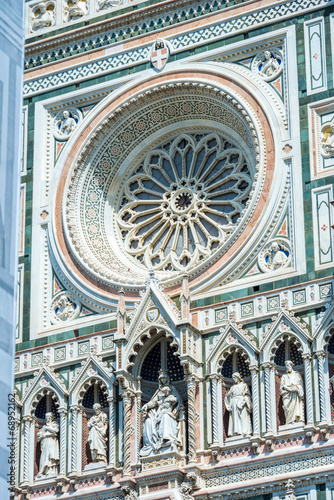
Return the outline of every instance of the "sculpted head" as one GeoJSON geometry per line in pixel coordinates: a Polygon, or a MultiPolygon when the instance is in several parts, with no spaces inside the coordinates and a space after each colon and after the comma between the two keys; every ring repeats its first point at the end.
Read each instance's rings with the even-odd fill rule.
{"type": "Polygon", "coordinates": [[[93,406],[93,408],[95,412],[96,415],[99,415],[101,412],[101,405],[99,403],[95,403],[93,406]]]}
{"type": "Polygon", "coordinates": [[[64,120],[65,119],[69,118],[69,111],[65,110],[63,113],[64,120]]]}
{"type": "Polygon", "coordinates": [[[285,363],[287,373],[291,373],[293,370],[293,364],[291,360],[287,360],[285,363]]]}
{"type": "Polygon", "coordinates": [[[159,383],[161,386],[165,386],[169,384],[169,377],[167,372],[168,371],[160,370],[158,379],[159,383]]]}
{"type": "Polygon", "coordinates": [[[279,250],[279,246],[277,242],[273,242],[275,243],[272,243],[271,248],[274,252],[275,253],[277,253],[279,250]]]}
{"type": "Polygon", "coordinates": [[[236,372],[232,374],[232,378],[235,384],[236,382],[236,384],[242,381],[242,378],[239,372],[236,372]]]}
{"type": "Polygon", "coordinates": [[[271,57],[271,52],[267,50],[264,52],[264,56],[265,60],[269,60],[271,57]]]}
{"type": "Polygon", "coordinates": [[[46,422],[47,423],[49,424],[50,423],[53,421],[53,414],[50,412],[45,414],[46,422]]]}
{"type": "Polygon", "coordinates": [[[46,4],[42,3],[39,5],[39,7],[41,14],[44,14],[46,12],[47,8],[46,4]]]}

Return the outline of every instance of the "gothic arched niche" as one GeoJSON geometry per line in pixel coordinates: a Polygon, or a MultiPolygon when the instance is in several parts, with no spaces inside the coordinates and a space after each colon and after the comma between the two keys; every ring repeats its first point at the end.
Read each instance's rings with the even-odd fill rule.
{"type": "Polygon", "coordinates": [[[249,368],[249,358],[243,350],[234,349],[233,352],[222,357],[219,363],[221,367],[221,373],[223,377],[222,392],[223,423],[223,437],[224,442],[228,436],[229,423],[229,419],[232,418],[230,413],[226,410],[225,398],[234,383],[232,376],[235,373],[239,373],[243,380],[249,388],[249,393],[251,390],[251,376],[249,368]]]}
{"type": "MultiPolygon", "coordinates": [[[[94,462],[89,442],[89,421],[95,414],[94,405],[99,404],[101,408],[101,412],[105,413],[108,418],[109,407],[107,390],[100,380],[93,381],[90,385],[87,384],[86,390],[83,395],[81,405],[83,409],[82,420],[82,457],[81,461],[82,471],[90,464],[94,462]]],[[[106,445],[106,455],[108,461],[108,448],[106,445]]]]}
{"type": "MultiPolygon", "coordinates": [[[[58,411],[59,403],[57,396],[52,391],[45,391],[36,397],[40,399],[36,405],[34,414],[35,418],[34,447],[34,477],[43,476],[43,473],[49,472],[46,470],[42,470],[41,462],[42,454],[42,441],[40,432],[47,423],[47,417],[52,414],[52,421],[59,427],[60,416],[58,411]]],[[[56,457],[54,461],[54,471],[50,471],[50,473],[55,475],[58,473],[59,459],[59,432],[56,440],[58,441],[58,446],[55,452],[56,457]]]]}
{"type": "Polygon", "coordinates": [[[184,378],[184,372],[177,353],[177,347],[164,337],[160,337],[148,350],[141,364],[140,374],[141,378],[142,402],[143,416],[140,449],[140,455],[144,459],[150,456],[162,453],[184,452],[186,447],[185,422],[187,410],[187,397],[186,382],[184,378]]]}
{"type": "Polygon", "coordinates": [[[176,346],[172,346],[172,343],[166,339],[162,337],[158,342],[153,345],[147,353],[141,365],[140,371],[142,392],[142,399],[145,404],[153,395],[158,385],[158,379],[160,370],[162,369],[167,371],[170,381],[176,387],[183,399],[186,399],[186,387],[184,377],[184,371],[178,355],[175,355],[177,348],[176,346]]]}
{"type": "Polygon", "coordinates": [[[285,417],[283,407],[282,397],[280,393],[281,378],[286,372],[285,364],[287,360],[292,360],[294,372],[295,371],[299,373],[304,383],[304,368],[301,347],[297,339],[286,337],[279,345],[275,353],[274,362],[276,366],[275,379],[275,394],[277,426],[285,425],[285,417]]]}

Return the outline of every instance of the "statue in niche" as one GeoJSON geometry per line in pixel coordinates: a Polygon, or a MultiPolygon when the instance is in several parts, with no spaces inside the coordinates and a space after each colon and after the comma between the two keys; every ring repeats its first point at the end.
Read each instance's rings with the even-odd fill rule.
{"type": "Polygon", "coordinates": [[[53,10],[47,10],[47,6],[46,3],[42,2],[34,10],[36,14],[37,9],[40,12],[36,15],[33,15],[31,19],[31,24],[32,30],[37,30],[52,26],[53,25],[55,20],[54,18],[54,14],[53,10]]]}
{"type": "Polygon", "coordinates": [[[73,132],[77,124],[74,118],[71,117],[69,111],[65,110],[63,113],[63,118],[60,122],[59,125],[59,129],[61,133],[68,136],[73,132]]]}
{"type": "Polygon", "coordinates": [[[280,67],[280,63],[278,59],[268,50],[264,51],[264,56],[262,60],[262,64],[259,67],[259,71],[260,75],[267,77],[270,77],[274,75],[280,67]]]}
{"type": "Polygon", "coordinates": [[[92,416],[88,422],[88,427],[89,431],[88,440],[89,445],[93,462],[102,462],[107,463],[107,446],[106,441],[108,424],[107,423],[107,417],[105,413],[101,409],[101,405],[98,403],[94,403],[93,408],[96,415],[92,416]]]}
{"type": "Polygon", "coordinates": [[[293,362],[289,360],[285,362],[286,370],[286,374],[282,375],[280,386],[280,394],[282,395],[283,405],[285,416],[286,424],[290,424],[298,422],[304,422],[304,392],[302,379],[299,373],[293,370],[293,362]]]}
{"type": "Polygon", "coordinates": [[[98,0],[98,10],[101,10],[115,7],[121,4],[122,2],[122,0],[98,0]]]}
{"type": "Polygon", "coordinates": [[[69,299],[69,298],[64,295],[62,295],[59,299],[57,306],[56,314],[57,318],[63,321],[65,321],[70,318],[74,314],[76,306],[69,299]]]}
{"type": "Polygon", "coordinates": [[[59,453],[59,443],[58,439],[59,427],[57,423],[53,419],[53,413],[46,413],[45,417],[46,419],[46,423],[37,434],[37,440],[41,445],[41,455],[40,460],[38,477],[45,476],[54,475],[58,475],[59,453]]]}
{"type": "Polygon", "coordinates": [[[67,8],[68,15],[68,19],[70,20],[74,20],[83,16],[87,15],[88,12],[86,2],[81,0],[72,0],[72,4],[67,8]]]}
{"type": "Polygon", "coordinates": [[[165,371],[161,370],[159,374],[159,387],[149,402],[142,407],[144,419],[143,432],[143,446],[139,454],[143,457],[153,454],[172,451],[178,451],[182,446],[181,440],[179,436],[179,424],[180,414],[183,409],[182,401],[180,396],[174,387],[170,385],[168,375],[165,371]]]}
{"type": "Polygon", "coordinates": [[[237,372],[232,375],[232,377],[234,384],[225,396],[225,407],[230,414],[229,419],[228,432],[228,436],[234,436],[239,435],[244,436],[252,434],[252,428],[250,415],[252,408],[251,396],[247,385],[243,380],[240,374],[237,372]]]}
{"type": "Polygon", "coordinates": [[[334,155],[334,123],[333,121],[330,125],[330,127],[331,133],[326,137],[325,137],[322,139],[323,145],[322,144],[323,151],[326,155],[330,156],[334,155]]]}
{"type": "Polygon", "coordinates": [[[288,259],[287,255],[281,250],[279,245],[277,242],[273,242],[271,246],[270,251],[268,262],[267,264],[270,269],[273,270],[279,269],[285,265],[288,259]]]}

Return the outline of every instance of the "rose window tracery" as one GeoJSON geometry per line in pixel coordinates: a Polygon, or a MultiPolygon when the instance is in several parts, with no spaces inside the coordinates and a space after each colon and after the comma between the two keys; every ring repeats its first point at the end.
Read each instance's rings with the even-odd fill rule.
{"type": "Polygon", "coordinates": [[[218,133],[203,133],[199,134],[181,134],[147,153],[143,160],[127,179],[121,197],[117,220],[124,247],[127,252],[148,267],[164,270],[182,269],[199,261],[228,239],[232,232],[245,207],[252,188],[253,176],[242,150],[218,133]]]}

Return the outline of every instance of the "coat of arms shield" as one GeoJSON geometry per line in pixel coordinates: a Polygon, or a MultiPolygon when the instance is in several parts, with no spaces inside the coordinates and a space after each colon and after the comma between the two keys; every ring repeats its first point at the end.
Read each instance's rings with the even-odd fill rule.
{"type": "Polygon", "coordinates": [[[169,50],[167,45],[165,41],[161,39],[157,39],[152,48],[151,55],[151,61],[153,66],[159,71],[161,71],[167,63],[169,55],[169,50]]]}

